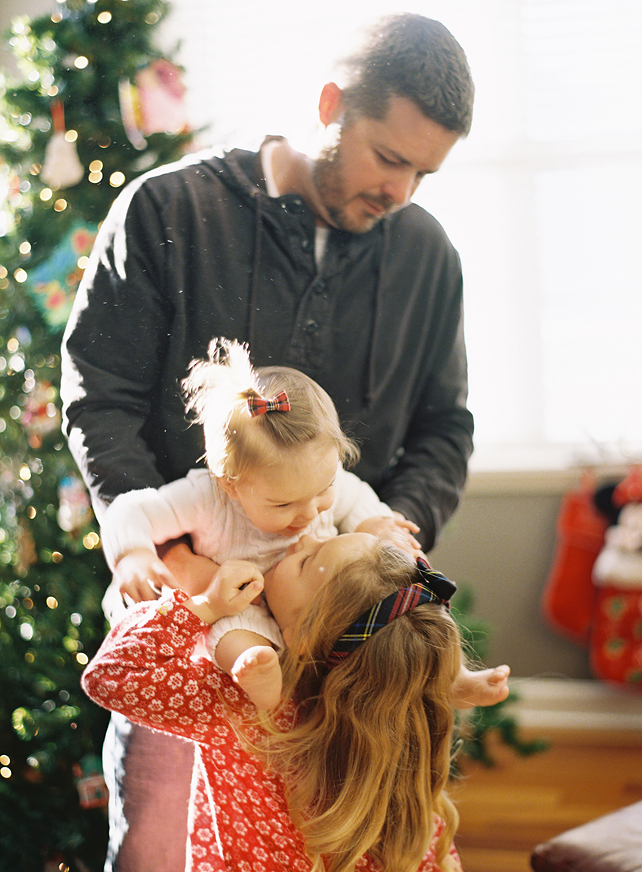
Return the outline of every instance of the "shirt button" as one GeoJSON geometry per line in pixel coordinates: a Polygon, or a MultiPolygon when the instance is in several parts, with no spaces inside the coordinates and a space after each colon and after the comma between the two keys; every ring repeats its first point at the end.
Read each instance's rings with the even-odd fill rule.
{"type": "Polygon", "coordinates": [[[318,328],[318,324],[315,320],[311,319],[304,323],[303,328],[306,333],[311,334],[315,332],[318,328]]]}
{"type": "Polygon", "coordinates": [[[281,208],[291,215],[302,215],[306,210],[305,205],[301,199],[296,198],[296,199],[281,201],[281,208]]]}

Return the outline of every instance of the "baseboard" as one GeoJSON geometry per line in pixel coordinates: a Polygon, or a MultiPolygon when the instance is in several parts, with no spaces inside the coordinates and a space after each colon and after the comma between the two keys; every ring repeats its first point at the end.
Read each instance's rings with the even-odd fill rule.
{"type": "Polygon", "coordinates": [[[510,704],[510,710],[522,727],[582,730],[642,730],[642,694],[597,681],[553,678],[512,678],[510,684],[518,699],[510,704]]]}

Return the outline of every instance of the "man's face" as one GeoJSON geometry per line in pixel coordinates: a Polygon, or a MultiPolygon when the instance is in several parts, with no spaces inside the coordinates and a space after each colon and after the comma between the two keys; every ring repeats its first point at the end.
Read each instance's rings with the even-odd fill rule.
{"type": "Polygon", "coordinates": [[[361,115],[346,123],[342,119],[326,128],[331,141],[322,150],[313,167],[313,179],[317,192],[333,226],[355,233],[366,233],[385,215],[395,211],[408,203],[423,177],[437,171],[459,137],[458,133],[449,130],[424,115],[414,102],[402,97],[392,96],[386,116],[381,121],[361,115]]]}

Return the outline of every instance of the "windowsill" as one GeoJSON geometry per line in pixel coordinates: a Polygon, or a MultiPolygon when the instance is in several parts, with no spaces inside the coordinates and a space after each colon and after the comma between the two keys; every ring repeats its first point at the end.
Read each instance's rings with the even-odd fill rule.
{"type": "Polygon", "coordinates": [[[509,713],[515,716],[521,727],[584,730],[608,730],[640,732],[642,728],[639,696],[617,685],[609,685],[596,680],[578,680],[552,677],[511,678],[510,683],[518,698],[507,707],[509,713]]]}
{"type": "Polygon", "coordinates": [[[500,495],[507,494],[559,495],[579,485],[585,473],[592,475],[598,483],[621,480],[625,476],[632,461],[624,461],[620,452],[619,457],[609,456],[604,452],[601,456],[584,448],[548,446],[543,448],[520,448],[513,446],[495,446],[488,448],[476,449],[471,459],[466,490],[466,495],[500,495]]]}

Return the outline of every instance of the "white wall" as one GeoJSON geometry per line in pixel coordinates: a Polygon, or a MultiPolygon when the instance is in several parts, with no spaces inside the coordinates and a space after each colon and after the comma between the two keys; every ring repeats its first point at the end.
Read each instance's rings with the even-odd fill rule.
{"type": "Polygon", "coordinates": [[[510,664],[514,676],[529,677],[551,676],[582,679],[591,677],[587,650],[567,640],[549,626],[541,612],[541,598],[556,547],[556,521],[564,485],[558,482],[551,487],[532,487],[508,475],[499,486],[478,487],[473,476],[459,509],[446,527],[436,549],[430,555],[431,564],[460,585],[472,588],[474,597],[474,615],[488,622],[492,628],[489,638],[487,665],[510,664]]]}
{"type": "MultiPolygon", "coordinates": [[[[54,10],[58,5],[52,0],[0,0],[0,33],[4,36],[12,21],[19,16],[38,17],[54,10]]],[[[0,70],[6,76],[13,77],[19,75],[15,60],[5,38],[0,43],[0,70]]]]}

